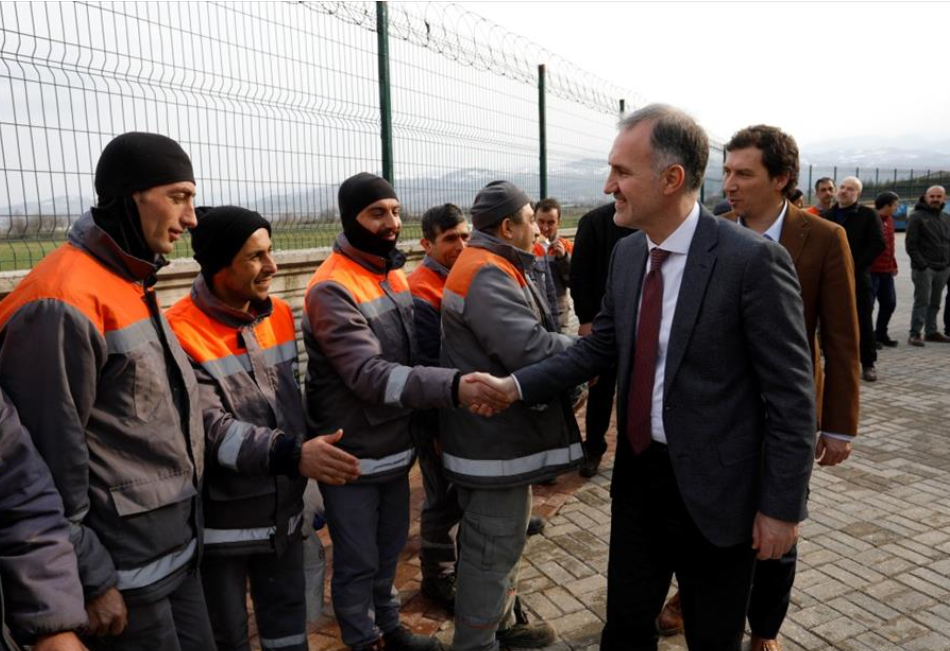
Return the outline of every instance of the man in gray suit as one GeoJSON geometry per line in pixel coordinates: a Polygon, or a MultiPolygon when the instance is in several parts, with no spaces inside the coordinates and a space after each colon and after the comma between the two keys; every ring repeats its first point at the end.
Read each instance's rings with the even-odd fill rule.
{"type": "Polygon", "coordinates": [[[617,224],[641,231],[622,240],[615,248],[603,305],[593,324],[593,333],[563,352],[499,382],[511,399],[540,405],[566,388],[597,375],[618,359],[618,449],[612,484],[612,518],[606,623],[601,642],[602,651],[656,650],[655,622],[674,572],[680,585],[688,646],[693,651],[739,651],[755,559],[780,558],[798,538],[798,523],[806,517],[806,497],[815,445],[815,408],[812,366],[794,265],[784,248],[732,223],[714,218],[696,202],[708,156],[707,136],[690,117],[671,107],[652,104],[624,119],[609,158],[611,171],[604,189],[615,198],[617,224]]]}

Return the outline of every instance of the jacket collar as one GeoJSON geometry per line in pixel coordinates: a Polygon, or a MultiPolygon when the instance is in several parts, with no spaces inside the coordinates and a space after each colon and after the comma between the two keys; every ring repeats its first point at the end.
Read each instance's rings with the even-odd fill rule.
{"type": "Polygon", "coordinates": [[[156,274],[159,269],[168,263],[162,256],[156,256],[157,264],[133,256],[125,252],[110,235],[95,224],[91,211],[87,211],[70,229],[68,237],[69,243],[87,252],[116,274],[131,281],[143,282],[147,287],[152,285],[157,281],[156,274]]]}
{"type": "Polygon", "coordinates": [[[531,252],[523,251],[492,235],[483,231],[475,230],[470,238],[468,246],[485,249],[501,257],[512,264],[524,274],[535,264],[536,256],[531,252]]]}
{"type": "Polygon", "coordinates": [[[203,275],[199,274],[193,283],[191,291],[191,299],[200,310],[214,320],[232,328],[253,327],[272,315],[273,303],[269,297],[264,301],[252,303],[253,313],[237,310],[227,305],[213,294],[203,275]]]}
{"type": "Polygon", "coordinates": [[[374,255],[358,249],[349,243],[345,235],[341,233],[332,247],[334,251],[352,260],[368,271],[375,274],[384,275],[392,270],[402,268],[406,262],[406,256],[398,249],[393,249],[387,258],[374,255]]]}
{"type": "Polygon", "coordinates": [[[444,266],[428,255],[426,255],[421,263],[421,264],[435,273],[442,279],[446,279],[450,271],[447,267],[444,266]]]}

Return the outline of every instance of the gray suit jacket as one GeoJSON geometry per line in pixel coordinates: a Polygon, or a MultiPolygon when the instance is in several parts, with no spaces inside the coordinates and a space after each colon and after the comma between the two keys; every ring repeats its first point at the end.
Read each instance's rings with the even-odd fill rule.
{"type": "MultiPolygon", "coordinates": [[[[813,375],[799,286],[792,261],[784,248],[749,230],[712,216],[703,208],[690,248],[671,330],[665,373],[663,411],[664,426],[673,467],[685,505],[702,534],[715,545],[728,546],[748,542],[756,510],[783,521],[798,522],[807,517],[806,501],[816,438],[813,375]]],[[[565,352],[515,373],[527,404],[543,403],[567,386],[573,386],[618,362],[618,448],[611,495],[630,498],[628,468],[632,455],[625,432],[639,299],[647,255],[646,235],[641,231],[620,241],[615,248],[603,305],[593,324],[593,332],[565,352]]]]}

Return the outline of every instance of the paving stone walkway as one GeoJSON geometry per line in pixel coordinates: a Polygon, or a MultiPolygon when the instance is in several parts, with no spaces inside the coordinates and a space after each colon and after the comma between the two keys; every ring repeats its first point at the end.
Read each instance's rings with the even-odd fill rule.
{"type": "MultiPolygon", "coordinates": [[[[906,341],[913,290],[902,238],[899,234],[898,309],[891,322],[891,336],[901,342],[899,348],[880,351],[878,383],[862,383],[860,436],[851,459],[838,469],[815,469],[811,485],[810,518],[803,526],[798,574],[790,613],[782,634],[787,651],[950,651],[950,344],[932,343],[923,348],[910,348],[906,341]]],[[[609,458],[596,478],[585,482],[575,475],[564,477],[554,487],[540,487],[535,492],[536,511],[550,516],[546,530],[527,544],[519,589],[530,609],[554,624],[562,640],[548,651],[595,651],[604,618],[609,527],[609,490],[612,462],[609,458]]],[[[418,523],[414,520],[411,546],[406,550],[397,582],[403,596],[405,619],[419,632],[435,633],[447,642],[451,640],[451,620],[418,593],[418,523]]],[[[331,621],[313,630],[311,648],[330,651],[343,648],[331,621]]],[[[662,650],[686,649],[682,635],[662,641],[662,650]]]]}

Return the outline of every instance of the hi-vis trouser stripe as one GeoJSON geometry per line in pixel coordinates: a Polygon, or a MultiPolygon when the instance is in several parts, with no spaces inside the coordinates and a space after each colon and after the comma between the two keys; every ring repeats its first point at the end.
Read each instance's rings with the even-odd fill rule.
{"type": "Polygon", "coordinates": [[[408,450],[377,459],[373,459],[369,458],[359,459],[360,473],[362,477],[391,471],[398,468],[411,466],[414,460],[414,449],[408,449],[408,450]]]}
{"type": "Polygon", "coordinates": [[[292,635],[279,638],[270,638],[260,637],[260,641],[262,649],[280,649],[305,644],[308,638],[304,632],[303,634],[292,635]]]}
{"type": "MultiPolygon", "coordinates": [[[[205,528],[204,533],[204,544],[211,545],[237,543],[269,540],[276,532],[275,526],[263,527],[237,529],[221,529],[205,528]]],[[[292,535],[300,525],[303,518],[302,512],[288,519],[288,527],[287,534],[292,535]]]]}
{"type": "Polygon", "coordinates": [[[193,539],[186,547],[179,551],[168,554],[146,565],[133,569],[117,570],[118,581],[116,586],[120,590],[127,590],[149,586],[162,579],[172,574],[188,563],[193,557],[197,549],[197,540],[193,539]]]}
{"type": "Polygon", "coordinates": [[[552,449],[513,459],[501,460],[480,460],[468,459],[454,456],[443,451],[443,464],[446,469],[458,474],[476,477],[498,477],[519,476],[548,467],[557,467],[565,465],[583,457],[583,453],[581,443],[574,443],[568,447],[552,449]]]}

